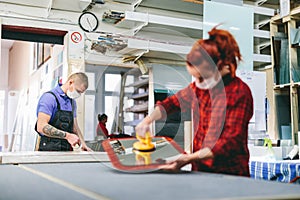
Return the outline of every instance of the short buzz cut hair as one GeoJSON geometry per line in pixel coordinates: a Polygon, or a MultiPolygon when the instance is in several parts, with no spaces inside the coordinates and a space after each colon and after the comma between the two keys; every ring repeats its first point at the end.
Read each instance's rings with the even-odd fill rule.
{"type": "Polygon", "coordinates": [[[85,86],[85,88],[88,88],[88,79],[87,75],[83,72],[78,72],[71,74],[68,78],[68,82],[70,79],[74,79],[74,81],[76,81],[77,83],[77,81],[85,86]]]}

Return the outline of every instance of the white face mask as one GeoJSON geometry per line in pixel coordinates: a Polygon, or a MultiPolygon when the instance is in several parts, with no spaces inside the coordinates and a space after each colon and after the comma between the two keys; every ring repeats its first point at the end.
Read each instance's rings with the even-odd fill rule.
{"type": "Polygon", "coordinates": [[[200,89],[211,89],[216,86],[221,79],[221,76],[219,75],[216,76],[218,77],[213,76],[209,78],[205,79],[201,82],[199,82],[199,79],[196,79],[195,84],[196,82],[196,86],[200,89]]]}
{"type": "Polygon", "coordinates": [[[67,96],[72,99],[76,99],[80,97],[81,94],[75,90],[72,92],[68,90],[67,91],[67,96]]]}

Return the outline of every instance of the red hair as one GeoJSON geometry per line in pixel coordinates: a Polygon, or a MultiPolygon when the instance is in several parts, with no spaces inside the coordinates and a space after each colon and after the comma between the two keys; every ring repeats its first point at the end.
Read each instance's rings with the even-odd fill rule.
{"type": "Polygon", "coordinates": [[[228,66],[232,77],[235,77],[235,73],[237,68],[238,62],[240,62],[242,59],[238,45],[233,35],[226,30],[217,29],[215,27],[210,31],[208,33],[210,38],[206,39],[200,39],[196,41],[187,57],[188,64],[196,66],[201,64],[202,60],[204,56],[209,56],[219,69],[220,71],[224,66],[228,66]]]}

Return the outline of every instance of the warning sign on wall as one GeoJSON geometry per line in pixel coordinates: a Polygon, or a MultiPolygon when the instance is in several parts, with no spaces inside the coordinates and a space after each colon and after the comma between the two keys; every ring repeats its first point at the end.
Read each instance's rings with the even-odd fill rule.
{"type": "Polygon", "coordinates": [[[68,54],[69,59],[83,59],[84,57],[84,39],[83,32],[79,31],[69,31],[69,49],[68,47],[69,56],[68,54]]]}
{"type": "Polygon", "coordinates": [[[72,32],[71,35],[71,41],[74,43],[78,43],[82,41],[82,34],[78,32],[72,32]]]}

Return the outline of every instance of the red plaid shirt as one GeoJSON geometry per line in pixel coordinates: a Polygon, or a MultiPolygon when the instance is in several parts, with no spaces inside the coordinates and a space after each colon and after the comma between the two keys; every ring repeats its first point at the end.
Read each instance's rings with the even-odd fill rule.
{"type": "Polygon", "coordinates": [[[183,112],[192,109],[193,125],[194,130],[193,153],[205,147],[209,147],[214,155],[213,159],[200,160],[192,164],[194,170],[230,174],[245,176],[249,176],[249,168],[248,164],[249,158],[249,153],[247,145],[248,135],[248,125],[253,113],[253,101],[251,92],[248,86],[238,77],[232,78],[227,74],[212,90],[205,90],[197,88],[194,82],[187,87],[181,90],[174,95],[156,104],[167,113],[171,113],[179,109],[183,112]]]}

